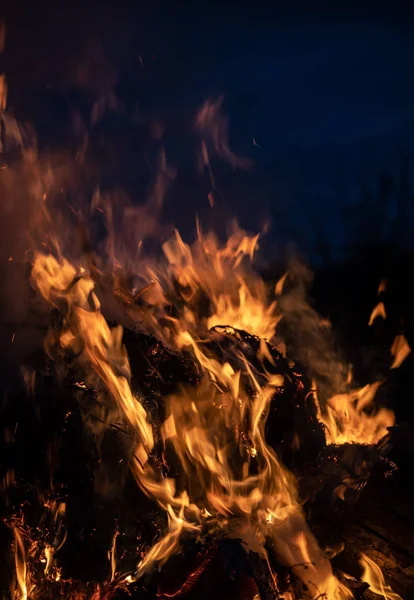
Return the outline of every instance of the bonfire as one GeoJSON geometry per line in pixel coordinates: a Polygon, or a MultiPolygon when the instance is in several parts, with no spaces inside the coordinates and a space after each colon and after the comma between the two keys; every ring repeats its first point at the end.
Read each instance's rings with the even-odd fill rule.
{"type": "MultiPolygon", "coordinates": [[[[176,230],[168,239],[159,239],[160,253],[146,254],[144,220],[153,239],[158,236],[157,219],[169,171],[161,154],[161,170],[145,208],[123,207],[122,226],[117,230],[113,197],[96,191],[89,203],[89,215],[71,204],[68,218],[55,202],[62,174],[55,175],[32,150],[23,151],[22,164],[40,208],[27,253],[34,304],[46,327],[43,352],[20,366],[25,389],[12,392],[4,420],[2,450],[6,458],[2,484],[3,518],[7,528],[7,559],[5,565],[12,600],[151,598],[240,598],[246,600],[339,600],[362,596],[368,588],[390,600],[401,598],[386,585],[379,566],[363,552],[357,558],[359,578],[331,565],[331,559],[341,553],[348,512],[354,506],[375,465],[385,463],[395,418],[391,410],[376,405],[375,398],[383,379],[359,389],[353,382],[352,373],[326,341],[328,326],[298,293],[297,272],[289,268],[276,283],[265,282],[253,266],[260,239],[230,224],[226,239],[197,225],[196,241],[188,245],[176,230]],[[309,362],[300,364],[285,333],[313,330],[313,346],[306,349],[309,362]],[[91,211],[105,220],[106,241],[97,247],[86,242],[91,211]],[[81,251],[70,245],[81,231],[81,251]],[[127,221],[134,223],[134,233],[127,232],[127,221]]],[[[200,137],[201,168],[209,167],[211,152],[242,168],[246,162],[230,152],[220,102],[205,103],[194,122],[200,137]]],[[[404,336],[398,336],[391,350],[395,360],[390,368],[398,368],[410,351],[404,336]]],[[[384,305],[379,302],[370,319],[386,318],[384,305]]],[[[3,174],[13,190],[12,168],[3,174]]]]}

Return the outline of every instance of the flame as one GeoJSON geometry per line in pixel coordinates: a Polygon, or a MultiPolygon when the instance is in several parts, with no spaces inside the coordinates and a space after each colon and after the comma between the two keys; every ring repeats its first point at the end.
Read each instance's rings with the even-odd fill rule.
{"type": "Polygon", "coordinates": [[[378,317],[380,317],[385,320],[386,318],[386,313],[385,306],[383,302],[379,302],[372,311],[368,324],[370,327],[378,317]]]}
{"type": "Polygon", "coordinates": [[[116,543],[117,537],[119,533],[118,531],[115,531],[113,538],[112,545],[110,550],[108,553],[108,557],[110,561],[111,565],[111,581],[112,583],[115,579],[117,565],[116,554],[116,543]]]}
{"type": "MultiPolygon", "coordinates": [[[[126,424],[133,440],[130,468],[138,485],[144,493],[158,503],[169,521],[166,531],[142,556],[133,575],[122,576],[117,559],[117,533],[108,555],[110,563],[110,585],[129,584],[152,570],[156,564],[159,568],[180,549],[182,535],[198,535],[212,527],[232,537],[240,537],[267,559],[264,543],[270,539],[279,562],[289,567],[302,587],[302,598],[316,598],[324,595],[330,600],[349,598],[351,593],[334,577],[330,563],[319,547],[303,516],[295,479],[266,440],[265,430],[270,404],[284,384],[283,376],[267,371],[273,359],[264,340],[275,341],[278,324],[284,314],[278,309],[287,274],[271,290],[254,270],[253,260],[258,249],[260,235],[249,235],[234,225],[224,243],[213,233],[204,233],[198,223],[196,243],[187,245],[177,230],[162,246],[162,260],[142,260],[142,239],[159,233],[157,222],[166,187],[173,174],[167,168],[165,153],[160,153],[162,175],[156,180],[152,197],[143,214],[129,206],[121,210],[121,225],[128,219],[137,220],[136,254],[127,256],[132,240],[117,240],[117,208],[112,197],[95,192],[92,209],[103,211],[109,233],[106,248],[107,261],[99,261],[99,271],[91,258],[71,262],[63,256],[57,242],[55,253],[35,253],[31,276],[34,286],[47,301],[61,311],[64,324],[58,336],[61,348],[77,356],[86,385],[102,390],[103,397],[126,424]],[[202,377],[199,386],[183,386],[164,399],[165,419],[158,433],[154,431],[142,397],[131,389],[131,368],[126,350],[122,342],[123,330],[120,325],[111,328],[103,316],[95,282],[104,278],[108,270],[114,283],[114,296],[121,307],[140,328],[153,334],[172,350],[186,350],[199,366],[202,377]],[[260,348],[253,360],[261,364],[261,374],[236,345],[224,350],[219,361],[207,342],[214,335],[238,336],[239,329],[261,339],[260,348]],[[180,475],[177,480],[163,475],[155,458],[159,432],[164,456],[175,455],[180,466],[180,475]],[[131,290],[124,283],[123,273],[130,272],[143,285],[131,290]]],[[[327,442],[333,444],[357,443],[375,444],[387,434],[395,419],[390,410],[374,408],[374,397],[382,382],[377,382],[362,389],[334,395],[323,408],[317,403],[319,419],[325,425],[327,442]]],[[[205,105],[197,116],[196,125],[203,137],[204,164],[208,165],[211,152],[241,166],[228,148],[226,123],[217,120],[221,102],[205,105]]],[[[44,575],[58,580],[61,576],[55,565],[55,554],[64,542],[66,533],[43,547],[44,575]]],[[[21,538],[17,538],[16,571],[21,597],[27,598],[28,577],[21,538]]],[[[52,511],[57,520],[60,509],[55,506],[52,511]]],[[[97,587],[93,597],[99,598],[100,591],[97,587]]]]}
{"type": "Polygon", "coordinates": [[[402,600],[401,596],[393,592],[390,586],[385,583],[384,577],[382,572],[378,565],[364,553],[361,553],[360,564],[363,569],[363,573],[361,580],[369,584],[372,591],[381,596],[386,600],[402,600]]]}
{"type": "Polygon", "coordinates": [[[45,575],[48,575],[49,572],[53,561],[53,557],[54,551],[53,547],[46,545],[44,552],[46,561],[46,563],[44,571],[45,575]]]}
{"type": "Polygon", "coordinates": [[[231,164],[235,168],[240,168],[245,169],[251,167],[252,163],[250,159],[238,156],[230,150],[229,145],[228,123],[227,118],[223,115],[221,110],[224,98],[220,96],[217,100],[207,99],[197,113],[195,120],[195,128],[200,134],[202,139],[200,151],[200,163],[202,167],[210,165],[210,156],[217,156],[231,164]]]}
{"type": "Polygon", "coordinates": [[[348,393],[337,394],[329,399],[324,410],[322,410],[319,402],[317,403],[319,420],[327,427],[325,433],[328,444],[336,444],[356,443],[361,444],[375,444],[388,434],[388,428],[393,426],[395,421],[394,413],[390,410],[383,408],[377,410],[373,408],[373,402],[378,389],[383,382],[379,381],[348,393]]]}
{"type": "Polygon", "coordinates": [[[269,301],[268,292],[264,283],[252,270],[251,264],[258,245],[259,235],[249,236],[241,230],[237,229],[229,236],[227,242],[221,245],[217,237],[212,233],[205,236],[199,226],[197,241],[192,248],[185,244],[177,230],[174,237],[164,244],[163,249],[168,262],[168,270],[160,278],[170,284],[171,279],[176,280],[186,291],[180,296],[187,306],[182,315],[190,331],[194,331],[202,325],[197,304],[201,292],[209,299],[211,314],[203,324],[208,330],[216,325],[228,325],[267,339],[274,337],[276,326],[281,316],[277,314],[275,300],[269,301]]]}
{"type": "Polygon", "coordinates": [[[378,295],[386,291],[387,287],[387,281],[385,280],[381,280],[378,289],[378,295]]]}
{"type": "Polygon", "coordinates": [[[194,525],[185,521],[183,517],[183,510],[188,504],[188,497],[185,493],[178,499],[175,495],[175,486],[172,480],[160,478],[148,462],[148,458],[154,444],[153,435],[145,410],[139,400],[134,397],[129,384],[130,370],[128,358],[122,343],[122,327],[117,327],[111,330],[100,311],[100,304],[93,291],[94,283],[89,276],[76,276],[76,269],[65,259],[61,264],[52,256],[39,255],[33,267],[32,276],[42,294],[51,301],[66,300],[68,309],[66,330],[62,334],[60,340],[63,347],[74,348],[82,345],[84,358],[106,386],[138,438],[135,450],[132,469],[139,484],[145,493],[156,498],[162,507],[167,511],[170,518],[170,530],[166,537],[152,548],[138,568],[140,574],[150,567],[156,561],[162,563],[176,547],[182,528],[196,529],[194,525]],[[178,511],[174,514],[173,507],[178,511]]]}
{"type": "MultiPolygon", "coordinates": [[[[166,419],[160,430],[165,451],[173,449],[180,462],[187,484],[179,489],[174,479],[162,477],[150,460],[154,444],[153,432],[141,400],[133,394],[129,382],[131,373],[127,354],[122,344],[122,327],[110,329],[102,314],[92,279],[83,267],[77,269],[65,259],[57,260],[51,255],[37,254],[32,271],[33,281],[44,297],[64,311],[65,325],[60,337],[61,347],[76,350],[87,374],[90,368],[109,392],[134,433],[135,447],[131,468],[139,486],[163,508],[168,518],[168,529],[165,535],[151,547],[137,566],[135,578],[147,573],[156,562],[160,566],[177,550],[183,533],[198,532],[211,521],[225,529],[230,521],[250,524],[259,540],[271,538],[280,561],[290,567],[308,591],[304,597],[315,598],[321,593],[333,600],[351,597],[334,576],[328,560],[324,557],[306,523],[301,511],[294,477],[283,465],[266,441],[264,432],[269,405],[278,387],[283,386],[283,377],[266,373],[265,380],[259,379],[244,355],[236,353],[240,367],[237,371],[228,361],[220,362],[210,354],[199,333],[223,322],[227,328],[241,327],[262,337],[273,337],[278,320],[276,301],[267,298],[265,285],[252,271],[250,266],[259,236],[247,237],[237,230],[222,247],[215,236],[199,236],[195,248],[190,249],[176,231],[174,238],[164,245],[170,279],[160,270],[158,282],[164,284],[164,299],[168,296],[174,281],[181,287],[176,299],[180,318],[170,318],[167,327],[169,336],[162,328],[158,331],[176,347],[190,350],[205,374],[199,386],[183,388],[165,399],[166,419]],[[197,311],[200,290],[210,299],[211,315],[205,317],[197,311]],[[248,393],[241,378],[242,370],[255,394],[248,393]],[[314,566],[310,570],[297,567],[308,563],[314,566]]],[[[110,555],[113,581],[116,569],[115,537],[110,555]]],[[[257,357],[261,360],[267,353],[262,343],[257,357]]],[[[277,287],[280,294],[283,282],[277,287]]]]}
{"type": "Polygon", "coordinates": [[[16,526],[13,530],[14,536],[14,544],[15,564],[16,576],[18,589],[15,597],[19,600],[28,600],[31,589],[30,579],[28,575],[26,556],[26,552],[22,536],[20,531],[16,526]]]}
{"type": "MultiPolygon", "coordinates": [[[[357,443],[362,444],[376,444],[387,435],[388,429],[394,425],[395,421],[394,413],[390,410],[383,408],[375,409],[373,402],[379,388],[383,382],[378,381],[362,388],[332,396],[327,402],[323,410],[316,396],[319,420],[326,426],[326,440],[331,444],[357,443]]],[[[390,350],[394,359],[390,369],[399,368],[411,351],[405,336],[401,334],[396,336],[390,350]]],[[[378,316],[386,319],[385,307],[381,301],[373,310],[368,324],[371,325],[378,316]]],[[[385,282],[381,282],[379,292],[386,289],[385,282]]],[[[350,377],[348,383],[352,384],[352,374],[350,370],[350,377]]]]}
{"type": "MultiPolygon", "coordinates": [[[[103,400],[126,425],[132,440],[132,458],[129,466],[139,488],[161,508],[169,522],[165,531],[141,556],[134,573],[122,574],[116,531],[108,555],[110,566],[107,582],[86,591],[73,590],[69,597],[78,600],[106,600],[117,587],[127,586],[180,551],[182,536],[214,531],[240,540],[267,561],[269,546],[279,562],[289,568],[294,577],[286,598],[345,600],[353,595],[334,575],[328,557],[319,546],[304,517],[295,479],[266,440],[265,431],[270,406],[285,383],[281,375],[268,372],[273,360],[265,340],[276,343],[277,327],[284,314],[279,307],[288,273],[270,290],[252,266],[261,235],[250,235],[233,225],[225,242],[212,232],[205,234],[197,223],[197,239],[190,247],[177,231],[162,245],[163,257],[160,261],[144,257],[143,240],[160,237],[159,219],[164,197],[175,174],[161,148],[158,170],[148,202],[142,207],[132,207],[126,198],[96,190],[90,208],[103,214],[108,233],[102,258],[73,252],[69,261],[61,249],[69,244],[57,243],[55,216],[48,207],[51,173],[43,173],[34,156],[27,153],[25,167],[34,171],[33,194],[41,200],[41,218],[31,226],[45,225],[49,235],[42,237],[42,252],[33,251],[32,282],[44,299],[61,311],[64,326],[57,334],[62,351],[69,350],[76,356],[87,386],[99,389],[103,400]],[[112,300],[141,329],[152,333],[172,350],[185,350],[200,368],[201,380],[199,386],[182,386],[164,399],[165,419],[156,433],[141,396],[131,388],[131,369],[120,325],[110,328],[101,308],[106,279],[113,281],[112,300]],[[237,344],[221,349],[223,354],[219,360],[207,343],[216,335],[239,336],[239,329],[261,339],[257,356],[247,358],[237,344]],[[155,460],[158,442],[165,456],[173,455],[179,463],[179,478],[166,477],[155,460]],[[131,274],[135,284],[127,287],[125,274],[131,274]]],[[[314,392],[318,413],[329,444],[377,444],[394,424],[393,412],[373,405],[381,380],[363,388],[333,395],[322,408],[314,392]]],[[[33,565],[40,558],[44,579],[55,584],[62,580],[55,556],[65,542],[67,533],[64,526],[65,504],[54,500],[44,504],[53,522],[54,541],[28,544],[22,527],[13,525],[16,581],[12,597],[27,600],[34,594],[37,573],[33,565]]],[[[194,125],[201,138],[200,150],[201,166],[211,170],[210,161],[216,156],[236,167],[247,168],[251,162],[234,154],[229,147],[228,124],[221,112],[222,101],[208,100],[197,114],[194,125]]],[[[399,367],[410,351],[406,338],[400,335],[392,346],[393,368],[399,367]]],[[[371,314],[370,325],[378,315],[386,318],[384,304],[380,302],[371,314]]],[[[400,598],[385,588],[376,574],[377,587],[386,598],[400,598]]],[[[0,111],[6,100],[6,81],[0,77],[0,111]]],[[[110,95],[94,108],[93,120],[97,120],[106,102],[112,101],[110,95]]],[[[365,557],[365,578],[378,568],[365,557]]],[[[69,208],[77,220],[82,221],[82,211],[74,205],[69,208]]],[[[13,484],[12,472],[5,477],[5,488],[13,484]]],[[[34,389],[34,378],[26,374],[28,388],[34,389]]],[[[287,353],[286,343],[278,338],[278,347],[287,353]]],[[[30,246],[40,248],[35,232],[30,246]]],[[[299,298],[292,313],[300,311],[299,298]]],[[[209,200],[213,206],[215,197],[210,190],[209,200]]],[[[351,371],[345,386],[352,385],[351,371]]]]}
{"type": "Polygon", "coordinates": [[[353,597],[351,593],[332,573],[330,562],[319,547],[315,538],[306,524],[303,515],[298,511],[284,521],[274,534],[273,541],[282,561],[291,568],[294,574],[302,581],[303,587],[300,598],[309,599],[326,598],[330,600],[345,600],[353,597]]]}
{"type": "Polygon", "coordinates": [[[394,360],[390,368],[392,369],[397,368],[402,364],[410,353],[411,349],[404,335],[401,334],[396,337],[391,348],[391,353],[394,358],[394,360]]]}
{"type": "MultiPolygon", "coordinates": [[[[376,410],[373,402],[376,394],[383,381],[378,381],[361,388],[345,393],[337,394],[328,399],[326,405],[322,410],[321,405],[316,395],[319,420],[325,425],[327,442],[331,444],[344,444],[348,443],[367,444],[376,444],[388,434],[388,429],[394,425],[395,421],[394,413],[388,409],[382,408],[376,410]]],[[[405,360],[411,351],[405,336],[401,334],[396,336],[390,350],[394,360],[390,368],[398,368],[405,360]]],[[[386,318],[385,305],[380,301],[372,312],[368,325],[372,325],[377,317],[386,318]]],[[[386,290],[386,281],[381,281],[378,291],[378,295],[386,290]]],[[[350,377],[347,383],[352,384],[352,374],[350,370],[350,377]]]]}

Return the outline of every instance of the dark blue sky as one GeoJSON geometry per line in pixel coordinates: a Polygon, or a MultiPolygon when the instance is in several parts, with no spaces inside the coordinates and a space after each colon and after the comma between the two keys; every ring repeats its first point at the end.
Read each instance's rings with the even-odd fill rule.
{"type": "MultiPolygon", "coordinates": [[[[229,116],[231,137],[234,147],[255,159],[256,182],[250,181],[249,194],[256,194],[254,199],[236,197],[234,190],[226,200],[230,211],[239,213],[253,223],[256,216],[269,214],[287,236],[296,228],[303,240],[309,235],[309,206],[325,228],[333,231],[332,244],[338,236],[342,219],[337,209],[337,187],[355,188],[360,175],[374,179],[382,169],[392,171],[402,147],[412,147],[414,128],[414,56],[413,15],[409,5],[368,1],[364,3],[290,3],[266,9],[256,3],[228,4],[226,8],[198,3],[158,5],[125,3],[69,4],[49,9],[46,4],[23,11],[15,7],[9,19],[9,69],[16,105],[22,105],[22,90],[54,86],[66,87],[73,82],[73,64],[84,60],[86,43],[91,39],[101,40],[108,60],[131,95],[144,112],[161,115],[177,138],[172,145],[178,155],[193,113],[200,102],[210,95],[224,94],[226,99],[224,107],[229,116]],[[253,146],[254,137],[260,147],[253,146]]],[[[102,91],[109,84],[103,75],[102,91]]],[[[99,82],[93,92],[99,95],[99,82]]]]}
{"type": "Polygon", "coordinates": [[[296,147],[306,148],[328,144],[348,143],[366,137],[388,134],[399,130],[413,119],[414,94],[413,45],[404,29],[387,24],[327,21],[319,23],[284,23],[252,27],[242,25],[234,31],[225,48],[220,48],[220,59],[211,72],[217,85],[243,101],[243,96],[250,97],[250,106],[246,107],[243,117],[248,119],[249,126],[258,129],[257,137],[265,140],[264,149],[287,144],[296,147]]]}
{"type": "MultiPolygon", "coordinates": [[[[229,115],[233,141],[241,150],[256,159],[256,172],[273,175],[264,204],[272,216],[275,229],[282,235],[300,237],[305,248],[315,243],[313,228],[316,220],[320,229],[328,230],[331,246],[341,246],[349,232],[345,231],[342,209],[339,205],[338,188],[344,191],[351,206],[360,192],[361,179],[368,185],[375,185],[381,173],[395,174],[402,149],[413,149],[414,129],[414,48],[410,15],[403,19],[391,12],[381,19],[372,14],[358,16],[350,6],[348,14],[297,15],[249,22],[209,23],[178,42],[177,63],[188,61],[185,70],[191,82],[190,95],[202,90],[206,96],[212,90],[226,93],[225,109],[229,115]],[[253,147],[253,137],[261,147],[253,147]]],[[[260,211],[260,200],[258,194],[244,202],[229,198],[236,211],[248,214],[246,221],[251,223],[260,211]]]]}

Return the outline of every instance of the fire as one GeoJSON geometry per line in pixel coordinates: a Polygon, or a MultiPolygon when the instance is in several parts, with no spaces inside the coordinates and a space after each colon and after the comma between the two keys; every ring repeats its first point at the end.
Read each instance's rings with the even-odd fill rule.
{"type": "MultiPolygon", "coordinates": [[[[220,245],[218,238],[211,233],[205,237],[199,226],[197,243],[191,248],[185,244],[177,231],[172,239],[164,244],[163,249],[168,262],[168,268],[163,277],[170,283],[175,279],[183,289],[180,300],[185,302],[188,309],[182,316],[193,322],[198,329],[203,324],[208,330],[217,325],[229,325],[266,339],[271,339],[275,333],[276,326],[280,318],[276,311],[276,301],[269,301],[267,291],[263,281],[249,268],[258,245],[259,235],[249,236],[237,229],[231,234],[224,245],[220,245]],[[205,294],[210,302],[211,314],[202,324],[197,303],[201,293],[205,294]]],[[[189,323],[191,331],[193,323],[189,323]]]]}
{"type": "Polygon", "coordinates": [[[401,365],[410,353],[411,349],[404,335],[398,335],[395,339],[391,348],[391,353],[394,358],[394,360],[390,368],[392,369],[397,368],[401,365]]]}
{"type": "MultiPolygon", "coordinates": [[[[132,581],[151,570],[154,564],[163,565],[178,548],[183,534],[196,534],[213,522],[224,531],[233,523],[239,533],[250,529],[265,557],[264,540],[270,539],[281,563],[289,567],[303,585],[302,598],[316,598],[323,594],[331,600],[353,597],[347,588],[334,577],[330,564],[307,526],[301,510],[294,477],[284,466],[265,439],[266,417],[271,400],[284,378],[267,373],[265,380],[260,378],[244,356],[236,351],[221,363],[209,351],[204,339],[208,330],[219,325],[231,333],[241,328],[262,338],[272,339],[281,316],[278,312],[276,298],[269,298],[264,282],[252,271],[251,264],[259,236],[249,237],[237,229],[222,246],[214,235],[204,236],[199,229],[198,239],[193,249],[184,243],[178,232],[163,247],[166,263],[153,270],[162,300],[153,307],[163,319],[156,333],[173,347],[190,351],[205,374],[198,388],[186,387],[165,398],[166,417],[160,431],[166,455],[173,450],[179,461],[187,484],[179,489],[175,480],[161,475],[151,460],[154,443],[154,434],[141,398],[133,394],[130,384],[131,372],[128,357],[122,343],[122,327],[110,328],[102,314],[93,279],[83,266],[76,268],[64,258],[58,260],[51,255],[37,254],[32,271],[32,281],[45,298],[63,311],[65,321],[60,337],[61,347],[77,352],[87,378],[96,377],[109,392],[134,434],[134,450],[131,468],[138,484],[147,495],[157,501],[168,517],[168,532],[142,557],[132,581]],[[200,293],[207,297],[210,308],[209,315],[200,310],[200,293]],[[175,303],[176,317],[170,317],[166,308],[171,301],[175,303]],[[246,390],[246,380],[254,391],[253,395],[246,390]],[[233,366],[235,359],[240,368],[233,366]]],[[[327,442],[335,444],[354,443],[375,444],[383,437],[394,421],[392,412],[384,409],[368,412],[381,381],[359,390],[331,398],[323,412],[319,406],[319,417],[326,427],[327,442]]],[[[111,582],[116,578],[116,535],[110,552],[111,582]]],[[[23,594],[27,594],[24,569],[20,558],[18,581],[23,594]]],[[[50,549],[45,549],[47,573],[53,554],[50,549]]],[[[262,343],[258,360],[263,360],[266,350],[262,343]]],[[[282,293],[283,281],[276,287],[278,294],[282,293]]]]}
{"type": "Polygon", "coordinates": [[[220,96],[217,100],[209,99],[202,105],[196,116],[194,125],[196,130],[201,134],[202,141],[200,151],[200,164],[202,167],[210,165],[210,155],[216,155],[229,162],[235,168],[250,168],[251,162],[249,159],[237,156],[229,147],[227,118],[222,113],[221,109],[224,98],[220,96]]]}
{"type": "MultiPolygon", "coordinates": [[[[385,408],[376,409],[374,403],[376,393],[383,382],[377,381],[362,388],[353,390],[347,393],[338,394],[328,399],[323,411],[317,402],[319,420],[326,426],[326,436],[328,443],[335,444],[357,443],[362,444],[376,444],[388,434],[388,429],[394,425],[395,421],[394,413],[390,410],[385,408]]],[[[404,335],[397,335],[389,351],[394,359],[390,368],[398,368],[412,351],[404,335]]],[[[373,320],[371,317],[370,324],[373,320]]]]}
{"type": "MultiPolygon", "coordinates": [[[[269,344],[287,347],[283,340],[277,339],[278,326],[284,315],[280,302],[289,272],[270,290],[252,265],[260,239],[233,226],[225,242],[212,232],[206,234],[197,224],[197,239],[190,247],[177,231],[162,245],[163,259],[146,261],[141,253],[144,236],[155,234],[165,186],[172,175],[161,152],[163,177],[157,178],[148,215],[128,207],[123,216],[137,221],[140,229],[132,257],[124,256],[124,243],[117,243],[114,211],[110,200],[95,192],[92,209],[101,210],[108,225],[107,258],[96,262],[89,256],[69,261],[52,235],[34,255],[31,273],[32,286],[62,315],[62,329],[51,332],[46,345],[48,352],[57,354],[56,336],[61,354],[75,356],[83,379],[81,387],[96,390],[101,403],[126,426],[131,439],[131,459],[128,463],[137,485],[162,511],[168,522],[166,530],[140,557],[133,572],[123,573],[119,557],[119,531],[115,532],[108,553],[108,581],[85,590],[71,589],[68,595],[58,565],[57,554],[65,543],[67,533],[63,524],[66,510],[64,502],[45,502],[45,511],[52,521],[53,539],[36,542],[13,522],[15,574],[11,597],[16,600],[40,600],[39,561],[43,579],[63,597],[79,600],[103,600],[163,565],[180,550],[183,538],[208,535],[240,539],[245,547],[252,550],[270,565],[270,552],[293,576],[285,598],[344,600],[353,596],[334,574],[329,560],[306,522],[296,480],[265,436],[272,403],[286,384],[284,376],[272,370],[276,363],[269,344]],[[132,371],[120,324],[111,328],[103,313],[104,295],[108,293],[108,281],[112,283],[111,300],[142,331],[151,333],[172,352],[186,352],[198,367],[199,385],[184,384],[163,397],[163,423],[157,428],[146,408],[144,393],[132,387],[132,371]],[[242,331],[258,340],[256,351],[244,352],[242,331]],[[160,468],[159,454],[165,467],[172,456],[179,472],[174,477],[160,468]],[[126,273],[141,286],[127,285],[126,273]]],[[[382,380],[355,390],[349,377],[346,388],[324,402],[318,400],[316,382],[308,400],[314,403],[328,445],[357,444],[375,445],[384,438],[395,421],[392,411],[375,407],[375,396],[382,380]]],[[[220,156],[238,168],[249,164],[232,153],[228,146],[226,120],[220,115],[221,101],[206,103],[196,116],[195,127],[201,134],[202,166],[209,166],[210,154],[220,156]]],[[[364,580],[390,600],[400,598],[386,587],[376,565],[363,556],[364,580]]],[[[399,367],[411,350],[403,336],[397,338],[391,350],[394,360],[392,368],[399,367]]],[[[371,315],[370,324],[379,316],[386,317],[384,304],[380,303],[371,315]]],[[[48,198],[39,182],[44,202],[48,198]]],[[[12,486],[11,474],[5,483],[12,486]]],[[[273,573],[275,589],[279,584],[273,573]]]]}
{"type": "Polygon", "coordinates": [[[372,312],[369,321],[368,326],[372,325],[377,318],[380,317],[385,320],[386,318],[386,313],[385,306],[383,302],[379,302],[375,307],[372,312]]]}
{"type": "Polygon", "coordinates": [[[395,421],[393,412],[384,408],[373,410],[373,401],[376,393],[382,382],[377,382],[351,392],[336,395],[330,398],[323,412],[319,406],[319,418],[326,428],[326,437],[329,444],[337,444],[355,443],[362,444],[376,444],[388,434],[388,428],[393,426],[395,421]],[[371,412],[367,412],[367,408],[371,408],[371,412]]]}
{"type": "Polygon", "coordinates": [[[15,554],[15,561],[17,585],[17,597],[21,600],[27,600],[31,591],[31,586],[28,580],[26,554],[22,536],[18,528],[14,528],[15,554]]]}
{"type": "MultiPolygon", "coordinates": [[[[165,536],[152,547],[137,566],[137,578],[157,564],[162,565],[177,549],[183,532],[198,532],[212,520],[225,529],[230,518],[248,524],[260,539],[271,538],[280,561],[291,568],[308,590],[306,597],[313,598],[323,593],[333,600],[350,597],[349,592],[334,577],[328,560],[324,558],[302,515],[294,477],[287,471],[265,439],[266,416],[271,399],[283,382],[283,377],[268,374],[265,380],[258,377],[243,355],[230,356],[222,363],[211,355],[200,336],[212,325],[224,322],[229,329],[238,326],[262,336],[273,337],[278,319],[275,300],[265,301],[265,285],[249,268],[257,242],[257,237],[249,238],[237,232],[221,247],[214,236],[200,237],[194,252],[190,251],[178,234],[163,247],[169,265],[158,280],[164,283],[166,296],[176,280],[181,290],[176,301],[180,310],[177,318],[170,318],[160,335],[178,348],[190,350],[205,374],[199,387],[184,389],[166,398],[166,418],[161,430],[165,452],[173,448],[188,482],[185,489],[178,490],[175,480],[160,476],[150,459],[154,444],[153,432],[141,400],[133,394],[130,385],[130,366],[122,341],[122,328],[110,329],[102,314],[92,279],[82,266],[78,270],[65,259],[59,261],[51,255],[37,254],[32,271],[33,282],[47,300],[63,309],[66,322],[59,338],[62,348],[70,348],[78,354],[87,375],[90,368],[107,389],[135,435],[134,459],[131,466],[138,484],[145,493],[156,500],[168,516],[169,527],[165,536]],[[212,317],[196,312],[198,292],[206,294],[211,303],[212,317]],[[241,377],[242,371],[255,392],[253,396],[247,392],[241,377]],[[244,430],[249,440],[247,448],[240,434],[244,430]],[[304,570],[297,565],[313,564],[314,568],[304,570]],[[235,369],[230,363],[236,358],[241,368],[235,369]]],[[[111,552],[112,580],[116,570],[115,541],[111,552]]]]}
{"type": "Polygon", "coordinates": [[[370,585],[370,589],[376,594],[380,595],[386,600],[402,600],[401,596],[393,592],[389,585],[386,584],[381,570],[375,562],[362,552],[360,560],[360,564],[363,569],[363,573],[361,580],[368,583],[370,585]]]}

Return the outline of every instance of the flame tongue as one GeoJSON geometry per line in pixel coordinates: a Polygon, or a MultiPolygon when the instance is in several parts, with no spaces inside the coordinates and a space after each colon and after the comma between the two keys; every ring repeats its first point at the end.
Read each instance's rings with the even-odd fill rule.
{"type": "Polygon", "coordinates": [[[16,575],[19,592],[19,597],[23,600],[27,600],[30,591],[30,587],[27,580],[27,569],[26,554],[22,536],[18,528],[14,528],[15,552],[16,575]]]}
{"type": "Polygon", "coordinates": [[[368,583],[373,592],[381,596],[386,600],[402,600],[401,596],[393,592],[389,585],[386,584],[381,570],[375,562],[363,553],[361,553],[360,564],[363,569],[362,581],[368,583]]]}

